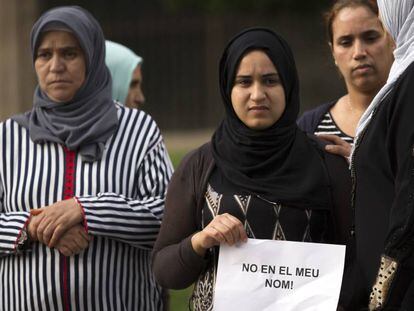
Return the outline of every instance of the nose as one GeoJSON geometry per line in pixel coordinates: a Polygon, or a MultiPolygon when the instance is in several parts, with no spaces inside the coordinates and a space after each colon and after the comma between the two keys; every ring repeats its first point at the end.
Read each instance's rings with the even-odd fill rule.
{"type": "Polygon", "coordinates": [[[257,102],[262,100],[266,98],[266,95],[264,87],[260,84],[262,83],[254,83],[252,86],[252,91],[251,89],[250,97],[252,101],[257,102]]]}
{"type": "Polygon", "coordinates": [[[354,49],[354,59],[357,60],[365,58],[367,54],[366,51],[366,47],[364,43],[360,40],[356,40],[355,42],[354,49]]]}
{"type": "Polygon", "coordinates": [[[63,71],[64,67],[64,63],[62,59],[62,58],[57,55],[53,55],[53,56],[50,60],[51,64],[50,65],[50,71],[53,72],[59,72],[63,71]]]}
{"type": "Polygon", "coordinates": [[[137,105],[141,105],[144,104],[145,100],[145,97],[141,89],[136,93],[135,99],[134,97],[134,101],[135,101],[137,105]]]}

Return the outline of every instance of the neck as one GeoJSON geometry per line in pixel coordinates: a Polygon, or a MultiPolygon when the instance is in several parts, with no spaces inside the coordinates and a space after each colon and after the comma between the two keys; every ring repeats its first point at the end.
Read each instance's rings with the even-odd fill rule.
{"type": "Polygon", "coordinates": [[[350,90],[348,94],[346,95],[347,99],[349,102],[349,104],[353,110],[362,112],[363,113],[367,108],[371,102],[374,97],[376,93],[370,94],[372,93],[365,93],[357,92],[350,90]]]}

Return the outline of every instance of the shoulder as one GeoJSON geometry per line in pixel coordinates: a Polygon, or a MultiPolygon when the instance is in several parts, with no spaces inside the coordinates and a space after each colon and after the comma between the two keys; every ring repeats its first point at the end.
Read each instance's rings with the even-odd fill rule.
{"type": "Polygon", "coordinates": [[[118,131],[122,133],[126,132],[131,133],[138,136],[142,139],[146,139],[150,138],[152,140],[161,141],[162,137],[161,132],[155,120],[147,113],[141,110],[128,108],[123,106],[117,105],[117,111],[119,123],[118,127],[118,131]]]}
{"type": "Polygon", "coordinates": [[[299,128],[304,131],[309,133],[313,133],[318,125],[324,114],[329,111],[329,110],[332,106],[336,104],[337,100],[335,100],[318,106],[315,108],[305,112],[303,114],[298,120],[297,123],[299,128]]]}
{"type": "Polygon", "coordinates": [[[208,168],[214,162],[211,149],[211,142],[209,142],[191,151],[185,155],[179,166],[178,171],[181,168],[187,168],[191,167],[196,170],[202,171],[208,168]]]}
{"type": "Polygon", "coordinates": [[[342,173],[338,175],[343,177],[342,172],[346,176],[350,175],[349,166],[347,162],[343,156],[335,155],[325,151],[325,147],[329,142],[319,139],[316,135],[311,134],[307,134],[310,141],[318,151],[321,156],[322,157],[330,177],[338,178],[335,175],[337,171],[342,173]]]}

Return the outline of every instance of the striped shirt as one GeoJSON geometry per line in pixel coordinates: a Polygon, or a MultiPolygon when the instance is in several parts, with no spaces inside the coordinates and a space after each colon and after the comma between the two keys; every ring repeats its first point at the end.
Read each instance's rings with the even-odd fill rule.
{"type": "Polygon", "coordinates": [[[315,135],[324,134],[336,135],[338,136],[345,141],[351,144],[353,144],[354,138],[346,134],[337,126],[332,117],[329,111],[323,116],[314,133],[315,135]]]}
{"type": "Polygon", "coordinates": [[[166,187],[172,173],[171,163],[158,127],[149,115],[141,111],[118,107],[119,126],[116,132],[107,142],[101,160],[90,163],[83,162],[80,155],[55,143],[36,144],[31,141],[27,130],[10,119],[0,125],[0,310],[158,310],[162,310],[161,290],[155,281],[150,268],[150,253],[158,232],[163,212],[166,187]],[[70,196],[76,196],[84,209],[85,227],[93,238],[86,249],[78,255],[66,257],[42,244],[34,242],[28,250],[18,253],[16,247],[17,240],[29,218],[29,210],[46,206],[70,196]]]}

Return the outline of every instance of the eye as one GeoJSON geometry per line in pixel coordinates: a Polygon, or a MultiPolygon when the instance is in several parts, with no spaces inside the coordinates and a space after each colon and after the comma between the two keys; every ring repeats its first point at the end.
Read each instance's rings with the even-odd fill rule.
{"type": "Polygon", "coordinates": [[[352,40],[350,39],[342,39],[340,40],[336,43],[340,46],[344,47],[348,47],[352,45],[352,40]]]}
{"type": "Polygon", "coordinates": [[[252,81],[250,78],[237,78],[235,81],[235,85],[239,85],[240,86],[245,87],[250,85],[252,81]]]}
{"type": "Polygon", "coordinates": [[[39,51],[37,54],[36,59],[46,60],[51,58],[51,52],[47,51],[39,51]]]}
{"type": "Polygon", "coordinates": [[[379,38],[380,37],[379,34],[371,34],[369,35],[364,38],[366,42],[371,43],[375,43],[379,38]]]}
{"type": "Polygon", "coordinates": [[[73,59],[77,57],[78,55],[77,51],[72,50],[68,50],[64,52],[64,55],[65,59],[73,59]]]}
{"type": "Polygon", "coordinates": [[[280,84],[280,78],[276,76],[272,76],[268,77],[264,77],[263,82],[265,85],[272,86],[280,84]]]}

